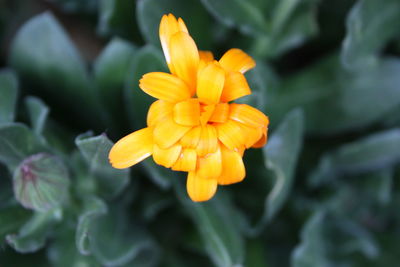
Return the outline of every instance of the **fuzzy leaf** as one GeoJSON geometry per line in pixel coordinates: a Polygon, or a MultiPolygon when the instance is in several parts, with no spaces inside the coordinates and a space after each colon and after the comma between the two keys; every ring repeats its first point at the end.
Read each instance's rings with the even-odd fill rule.
{"type": "Polygon", "coordinates": [[[17,234],[9,234],[6,238],[9,245],[14,248],[17,252],[22,253],[31,253],[36,251],[42,248],[45,244],[48,234],[55,222],[62,219],[62,215],[60,210],[54,210],[44,213],[34,213],[30,220],[25,224],[22,227],[17,234]]]}
{"type": "Polygon", "coordinates": [[[11,123],[13,124],[0,125],[0,162],[1,162],[8,166],[8,168],[12,170],[18,166],[26,157],[37,152],[41,152],[42,148],[36,136],[25,125],[17,123],[11,123]]]}
{"type": "Polygon", "coordinates": [[[322,158],[317,168],[312,174],[310,178],[310,182],[313,186],[317,186],[330,180],[345,175],[363,173],[370,171],[386,168],[399,162],[400,162],[400,151],[398,148],[400,145],[400,129],[394,129],[374,134],[367,137],[342,146],[334,151],[326,153],[322,158]]]}
{"type": "Polygon", "coordinates": [[[105,134],[93,137],[83,134],[76,138],[75,142],[81,153],[87,162],[89,174],[93,176],[98,186],[98,193],[105,197],[112,198],[119,194],[129,183],[129,170],[120,170],[112,168],[108,160],[108,154],[113,144],[107,137],[105,134]]]}
{"type": "Polygon", "coordinates": [[[49,109],[45,103],[43,101],[38,98],[30,96],[25,99],[26,106],[27,106],[31,123],[33,129],[35,133],[39,136],[42,134],[49,112],[49,109]]]}
{"type": "Polygon", "coordinates": [[[359,0],[352,8],[347,18],[346,25],[347,33],[342,45],[341,56],[342,61],[346,67],[364,67],[367,65],[377,64],[377,54],[387,43],[387,42],[400,34],[400,2],[397,0],[386,0],[383,2],[375,0],[359,0]]]}
{"type": "Polygon", "coordinates": [[[89,238],[90,242],[90,248],[95,258],[105,266],[120,266],[140,258],[146,254],[151,256],[148,260],[148,262],[152,262],[157,261],[157,256],[158,250],[153,241],[149,236],[143,227],[129,221],[126,212],[120,207],[115,208],[111,208],[109,214],[98,217],[92,224],[89,238]]]}
{"type": "Polygon", "coordinates": [[[17,99],[18,89],[18,83],[17,78],[14,72],[10,70],[1,70],[0,73],[0,124],[8,123],[13,122],[15,115],[15,107],[17,99]]]}
{"type": "Polygon", "coordinates": [[[89,240],[90,232],[93,221],[97,219],[101,215],[105,214],[107,211],[107,207],[105,203],[101,199],[93,197],[85,199],[83,211],[79,217],[78,223],[76,231],[76,246],[81,254],[86,255],[90,254],[90,245],[89,240]]]}

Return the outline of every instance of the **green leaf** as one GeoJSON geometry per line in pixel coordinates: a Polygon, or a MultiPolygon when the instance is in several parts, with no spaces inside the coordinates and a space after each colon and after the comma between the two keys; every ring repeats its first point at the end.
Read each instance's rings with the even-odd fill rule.
{"type": "Polygon", "coordinates": [[[42,92],[51,97],[55,105],[69,112],[74,111],[76,115],[90,122],[94,122],[92,117],[96,113],[96,118],[102,115],[100,108],[95,111],[98,106],[97,100],[83,60],[64,30],[51,13],[47,12],[36,16],[27,21],[19,30],[16,35],[11,46],[10,61],[11,64],[26,82],[28,81],[42,92]],[[77,109],[71,109],[71,106],[78,106],[83,108],[77,109]]]}
{"type": "Polygon", "coordinates": [[[0,209],[0,244],[1,244],[6,236],[7,235],[17,231],[27,220],[28,219],[31,212],[30,212],[18,205],[15,205],[6,207],[0,209]]]}
{"type": "Polygon", "coordinates": [[[15,168],[28,156],[35,153],[43,151],[39,141],[32,131],[22,124],[18,123],[14,123],[10,124],[0,125],[0,162],[4,163],[11,171],[15,168]]]}
{"type": "Polygon", "coordinates": [[[269,139],[268,144],[263,148],[263,152],[265,159],[265,166],[273,172],[275,177],[275,184],[272,190],[267,197],[265,203],[265,209],[263,217],[260,222],[258,227],[261,227],[266,221],[270,221],[283,205],[290,193],[295,175],[295,169],[302,145],[303,141],[303,131],[304,120],[302,110],[294,110],[287,115],[283,121],[269,139]]]}
{"type": "Polygon", "coordinates": [[[237,215],[230,201],[223,195],[219,194],[209,201],[202,203],[195,203],[188,197],[182,185],[179,181],[179,177],[174,177],[174,187],[177,193],[179,201],[181,202],[185,209],[190,216],[200,235],[206,251],[210,258],[216,266],[242,266],[244,259],[244,242],[237,225],[235,221],[237,215]]]}
{"type": "Polygon", "coordinates": [[[58,158],[56,156],[44,153],[38,153],[40,154],[35,154],[25,159],[14,172],[13,181],[13,185],[15,197],[25,208],[32,209],[36,211],[45,212],[51,209],[61,206],[68,196],[68,189],[70,183],[67,169],[62,161],[58,158]]]}
{"type": "Polygon", "coordinates": [[[118,35],[127,38],[131,38],[135,34],[134,30],[135,28],[134,19],[135,1],[115,0],[111,1],[107,0],[100,0],[99,3],[99,19],[97,27],[97,31],[102,35],[108,36],[113,35],[118,35]]]}
{"type": "Polygon", "coordinates": [[[396,0],[385,0],[384,2],[373,0],[359,0],[353,7],[349,13],[346,23],[346,27],[347,33],[342,45],[341,56],[342,61],[346,67],[365,67],[365,65],[370,65],[377,64],[378,56],[378,52],[392,39],[400,34],[400,2],[396,0]]]}
{"type": "Polygon", "coordinates": [[[90,232],[93,221],[97,219],[101,215],[105,214],[107,211],[107,207],[105,203],[101,199],[94,197],[89,197],[84,200],[84,206],[83,211],[79,217],[76,232],[76,246],[81,254],[86,255],[90,254],[90,245],[89,240],[90,232]]]}
{"type": "Polygon", "coordinates": [[[166,71],[166,64],[163,56],[160,50],[156,49],[152,46],[145,46],[138,50],[130,68],[129,74],[126,78],[125,89],[126,108],[129,116],[130,116],[132,125],[136,128],[143,128],[147,126],[146,121],[147,112],[150,106],[156,99],[143,92],[139,87],[139,80],[144,74],[149,72],[166,71]]]}
{"type": "Polygon", "coordinates": [[[400,151],[398,148],[400,145],[400,129],[393,129],[371,135],[367,137],[342,146],[333,151],[326,153],[320,161],[316,170],[311,174],[309,182],[314,186],[317,186],[321,184],[344,175],[358,174],[386,168],[399,162],[400,160],[400,151]]]}
{"type": "Polygon", "coordinates": [[[113,128],[118,127],[114,125],[121,125],[126,124],[125,116],[121,112],[121,106],[123,106],[122,90],[125,81],[125,77],[129,75],[128,71],[135,54],[136,48],[130,43],[119,38],[113,38],[104,49],[94,63],[94,77],[98,88],[98,92],[103,109],[107,110],[109,125],[113,125],[113,128]]]}
{"type": "Polygon", "coordinates": [[[108,160],[108,154],[113,144],[107,137],[105,134],[93,137],[83,134],[76,138],[75,142],[79,150],[88,164],[89,175],[95,179],[98,187],[98,193],[103,196],[108,198],[112,198],[119,194],[129,183],[129,170],[119,170],[112,167],[111,166],[108,160]]]}
{"type": "Polygon", "coordinates": [[[237,27],[242,32],[246,34],[254,35],[258,35],[263,34],[267,31],[266,26],[268,25],[261,11],[255,6],[251,2],[243,0],[235,0],[231,1],[227,0],[201,0],[201,1],[211,14],[222,23],[229,27],[237,27]]]}
{"type": "Polygon", "coordinates": [[[28,111],[32,127],[34,132],[39,136],[42,134],[49,112],[49,109],[45,103],[41,100],[38,98],[32,96],[25,98],[25,101],[28,111]]]}
{"type": "Polygon", "coordinates": [[[206,11],[199,1],[195,0],[187,0],[183,1],[177,0],[142,0],[138,1],[136,13],[138,25],[145,40],[155,46],[160,48],[159,29],[160,22],[163,15],[171,13],[178,18],[181,17],[184,21],[188,28],[189,32],[194,39],[200,49],[207,49],[211,48],[212,32],[212,25],[209,17],[206,11]]]}
{"type": "MultiPolygon", "coordinates": [[[[130,221],[126,212],[122,207],[111,207],[108,214],[98,217],[91,225],[91,229],[89,233],[90,248],[95,258],[101,263],[106,266],[120,266],[141,258],[146,255],[151,255],[147,262],[158,262],[158,249],[144,228],[130,221]]],[[[130,266],[137,266],[133,264],[130,266]]]]}
{"type": "Polygon", "coordinates": [[[1,94],[0,101],[0,124],[13,122],[15,115],[15,108],[17,99],[18,89],[18,83],[17,78],[14,72],[10,70],[0,70],[0,96],[1,94]]]}
{"type": "Polygon", "coordinates": [[[22,227],[17,234],[11,234],[7,235],[6,239],[9,245],[14,248],[17,252],[22,253],[31,253],[36,251],[42,248],[45,244],[47,236],[55,222],[62,219],[62,214],[60,210],[54,210],[44,213],[34,213],[30,220],[25,224],[22,227]]]}
{"type": "Polygon", "coordinates": [[[311,67],[283,80],[274,99],[270,102],[269,107],[272,123],[280,120],[287,111],[300,106],[305,113],[307,132],[315,134],[334,134],[353,130],[365,127],[379,120],[395,107],[400,106],[400,91],[398,87],[400,80],[400,60],[392,58],[385,59],[372,68],[368,67],[354,72],[348,72],[342,69],[338,58],[334,56],[325,59],[311,67]],[[372,112],[371,103],[375,104],[372,112]]]}

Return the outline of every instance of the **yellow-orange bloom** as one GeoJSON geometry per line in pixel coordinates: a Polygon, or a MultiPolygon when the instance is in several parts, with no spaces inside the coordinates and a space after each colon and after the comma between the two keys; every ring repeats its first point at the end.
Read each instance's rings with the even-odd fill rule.
{"type": "Polygon", "coordinates": [[[240,49],[230,49],[217,62],[210,51],[198,51],[195,43],[189,34],[186,26],[181,18],[177,19],[171,14],[162,16],[159,34],[163,51],[171,73],[153,72],[145,74],[139,82],[140,89],[158,99],[150,106],[147,118],[147,127],[132,133],[118,141],[111,149],[109,156],[112,166],[116,168],[127,168],[152,155],[155,162],[172,170],[188,172],[187,183],[188,194],[193,201],[206,201],[213,197],[218,185],[227,185],[242,181],[245,176],[245,169],[242,159],[244,150],[251,147],[261,147],[266,143],[269,120],[262,112],[246,104],[228,103],[239,98],[252,93],[243,74],[255,66],[255,61],[240,49]]]}

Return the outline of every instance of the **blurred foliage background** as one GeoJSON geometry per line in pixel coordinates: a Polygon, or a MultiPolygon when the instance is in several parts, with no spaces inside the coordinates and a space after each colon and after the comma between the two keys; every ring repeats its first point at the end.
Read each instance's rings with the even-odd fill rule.
{"type": "Polygon", "coordinates": [[[0,266],[224,266],[288,266],[301,267],[360,266],[399,266],[400,212],[400,0],[136,0],[0,0],[0,266]],[[245,155],[247,178],[237,185],[221,188],[213,200],[200,204],[192,203],[186,195],[184,175],[157,166],[150,159],[127,170],[115,170],[108,165],[107,155],[113,141],[144,126],[147,109],[153,99],[138,89],[138,79],[148,71],[167,71],[158,38],[158,27],[161,16],[170,12],[183,18],[200,49],[213,51],[217,57],[232,46],[243,49],[257,59],[257,67],[246,75],[254,94],[239,101],[253,104],[266,113],[271,121],[269,142],[263,149],[247,151],[245,155]]]}

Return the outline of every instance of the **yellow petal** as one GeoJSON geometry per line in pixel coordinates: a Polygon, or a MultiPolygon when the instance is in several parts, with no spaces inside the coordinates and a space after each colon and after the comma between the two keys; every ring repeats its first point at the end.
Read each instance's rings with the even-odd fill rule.
{"type": "Polygon", "coordinates": [[[153,134],[154,142],[161,148],[165,149],[172,146],[173,145],[186,133],[192,128],[188,126],[183,126],[176,123],[175,122],[172,118],[170,118],[166,117],[168,118],[166,118],[155,125],[153,134]]]}
{"type": "Polygon", "coordinates": [[[199,54],[200,60],[204,61],[205,62],[212,62],[214,59],[213,55],[211,51],[201,51],[200,49],[199,54]]]}
{"type": "Polygon", "coordinates": [[[266,143],[268,138],[267,133],[268,135],[268,129],[265,129],[263,133],[262,134],[261,138],[254,144],[253,145],[252,147],[256,148],[260,148],[264,146],[266,143]]]}
{"type": "Polygon", "coordinates": [[[172,170],[179,171],[185,171],[190,172],[195,170],[196,169],[197,157],[196,151],[194,149],[187,148],[183,149],[182,149],[181,153],[178,158],[178,159],[172,167],[172,170]]]}
{"type": "Polygon", "coordinates": [[[186,26],[182,19],[180,17],[177,21],[175,17],[175,16],[171,14],[167,14],[169,15],[164,15],[161,20],[159,30],[159,35],[163,51],[168,65],[169,65],[171,72],[173,72],[170,65],[171,61],[170,53],[169,48],[169,42],[172,35],[180,31],[182,31],[188,33],[187,27],[186,26]]]}
{"type": "Polygon", "coordinates": [[[240,148],[245,144],[245,138],[243,130],[237,122],[230,120],[228,120],[228,121],[222,124],[218,124],[216,127],[218,133],[218,137],[221,142],[230,149],[232,150],[240,148]]]}
{"type": "Polygon", "coordinates": [[[217,132],[214,126],[212,125],[208,125],[208,124],[202,127],[199,142],[196,148],[197,154],[202,157],[210,153],[212,153],[216,151],[218,147],[218,141],[217,132]]]}
{"type": "Polygon", "coordinates": [[[214,104],[218,103],[221,95],[224,84],[225,78],[225,71],[221,67],[214,63],[210,63],[199,73],[197,83],[197,95],[200,100],[201,101],[208,104],[214,104]]]}
{"type": "Polygon", "coordinates": [[[244,133],[245,139],[245,144],[244,144],[246,148],[250,148],[251,147],[255,144],[262,138],[263,132],[262,128],[258,127],[256,128],[247,126],[243,124],[239,123],[239,124],[242,129],[244,133]]]}
{"type": "Polygon", "coordinates": [[[235,104],[235,103],[230,105],[230,119],[240,122],[251,127],[259,127],[264,128],[268,126],[269,122],[269,120],[267,116],[263,113],[257,109],[245,104],[235,104]]]}
{"type": "Polygon", "coordinates": [[[176,123],[186,126],[195,126],[199,124],[200,122],[200,105],[198,99],[189,99],[184,101],[183,101],[176,104],[175,105],[173,109],[173,116],[176,123]]]}
{"type": "Polygon", "coordinates": [[[215,105],[205,105],[201,104],[201,110],[200,121],[201,125],[205,126],[213,114],[215,109],[215,105]]]}
{"type": "Polygon", "coordinates": [[[227,121],[229,114],[229,104],[225,103],[220,103],[216,105],[214,111],[209,120],[210,121],[212,122],[223,123],[227,121]]]}
{"type": "Polygon", "coordinates": [[[189,34],[181,31],[174,34],[171,38],[169,43],[169,47],[171,59],[171,64],[173,67],[173,73],[186,82],[190,89],[193,94],[195,91],[196,82],[197,76],[197,69],[199,62],[199,54],[195,43],[189,34]]]}
{"type": "Polygon", "coordinates": [[[224,87],[222,92],[221,99],[222,102],[228,102],[250,94],[251,94],[251,90],[248,84],[246,79],[242,73],[238,72],[230,72],[226,74],[224,87]]]}
{"type": "Polygon", "coordinates": [[[201,128],[199,125],[198,127],[194,127],[182,137],[180,141],[181,145],[185,148],[196,148],[196,147],[198,144],[200,138],[201,132],[201,128]]]}
{"type": "Polygon", "coordinates": [[[189,89],[184,81],[175,76],[171,74],[160,72],[153,72],[145,74],[139,82],[139,86],[143,91],[152,96],[156,98],[170,102],[178,102],[190,98],[191,94],[189,89]]]}
{"type": "Polygon", "coordinates": [[[254,60],[247,54],[241,50],[236,48],[235,48],[228,50],[222,57],[219,61],[219,62],[224,69],[228,71],[233,71],[233,72],[237,71],[243,73],[244,73],[248,70],[254,68],[256,64],[254,60]]]}
{"type": "Polygon", "coordinates": [[[190,172],[188,173],[187,182],[187,186],[186,184],[188,194],[191,199],[195,202],[199,202],[206,201],[210,199],[215,195],[217,188],[217,180],[213,179],[203,179],[196,177],[195,173],[194,172],[190,172]]]}
{"type": "Polygon", "coordinates": [[[245,177],[246,174],[245,169],[241,155],[237,152],[231,150],[222,145],[221,148],[222,168],[222,172],[218,179],[218,184],[222,185],[226,185],[236,183],[242,181],[245,177]]]}
{"type": "Polygon", "coordinates": [[[199,157],[198,159],[197,168],[197,177],[204,179],[216,179],[221,175],[222,165],[221,152],[219,148],[213,153],[211,153],[203,157],[199,157]]]}
{"type": "Polygon", "coordinates": [[[151,155],[153,151],[153,147],[152,128],[144,128],[134,132],[124,137],[114,144],[110,151],[109,155],[109,159],[111,164],[114,168],[126,168],[131,166],[143,160],[151,155]]]}
{"type": "Polygon", "coordinates": [[[176,144],[170,147],[171,148],[164,149],[160,148],[157,144],[154,144],[153,151],[153,158],[156,163],[163,166],[167,168],[169,168],[173,165],[174,165],[180,155],[182,148],[181,144],[176,144]]]}
{"type": "Polygon", "coordinates": [[[150,107],[147,116],[147,125],[149,126],[153,126],[161,120],[165,119],[167,117],[172,115],[173,107],[175,106],[171,103],[163,100],[158,100],[154,102],[153,102],[150,107]]]}

